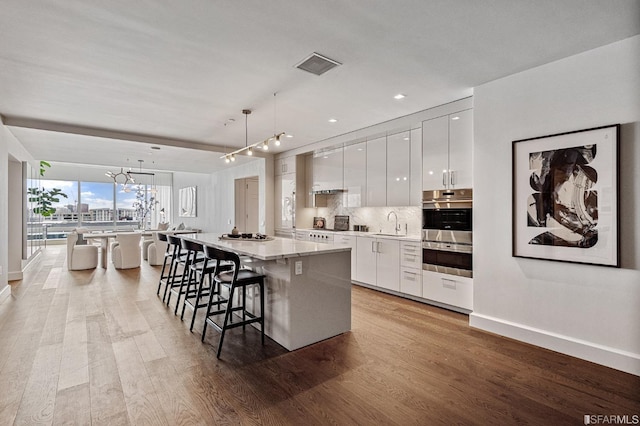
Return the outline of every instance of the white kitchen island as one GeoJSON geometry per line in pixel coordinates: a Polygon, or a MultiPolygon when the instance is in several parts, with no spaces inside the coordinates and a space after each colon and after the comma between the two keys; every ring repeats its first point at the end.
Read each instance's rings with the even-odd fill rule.
{"type": "MultiPolygon", "coordinates": [[[[265,305],[265,334],[288,350],[294,350],[343,333],[351,329],[351,271],[350,247],[279,238],[268,241],[250,240],[221,240],[219,232],[181,235],[186,239],[237,253],[250,259],[246,264],[266,276],[265,305]]],[[[258,297],[254,299],[247,294],[247,305],[255,311],[259,311],[258,297]]]]}

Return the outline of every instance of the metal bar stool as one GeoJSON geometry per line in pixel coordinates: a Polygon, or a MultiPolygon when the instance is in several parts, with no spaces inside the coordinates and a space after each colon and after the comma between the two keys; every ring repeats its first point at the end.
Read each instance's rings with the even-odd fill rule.
{"type": "Polygon", "coordinates": [[[204,341],[208,324],[221,332],[217,353],[219,359],[226,330],[240,326],[244,327],[248,324],[260,322],[261,341],[264,346],[264,280],[265,276],[247,269],[241,269],[240,259],[237,254],[204,245],[205,257],[211,260],[215,260],[217,266],[222,262],[228,262],[232,264],[232,269],[228,271],[217,273],[214,278],[214,283],[219,286],[224,286],[229,288],[228,298],[223,298],[221,294],[212,292],[209,298],[201,341],[204,341]],[[255,285],[259,287],[260,301],[260,315],[246,310],[246,287],[255,285]],[[234,306],[234,297],[236,290],[242,288],[241,305],[234,306]],[[224,320],[221,326],[216,323],[212,317],[224,313],[224,320]],[[231,315],[236,312],[240,312],[242,320],[234,323],[231,315]],[[216,309],[212,308],[215,303],[216,309]],[[221,309],[223,303],[225,308],[221,309]]]}

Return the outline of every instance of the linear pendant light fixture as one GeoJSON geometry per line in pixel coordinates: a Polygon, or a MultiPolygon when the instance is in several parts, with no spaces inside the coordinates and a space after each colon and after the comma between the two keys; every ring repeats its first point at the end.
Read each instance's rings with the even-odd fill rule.
{"type": "Polygon", "coordinates": [[[254,148],[266,151],[269,149],[269,141],[274,140],[274,145],[279,146],[281,138],[286,134],[285,132],[275,133],[275,92],[274,94],[274,136],[250,145],[248,143],[248,116],[252,111],[249,109],[243,109],[242,112],[245,116],[245,147],[236,150],[221,156],[220,158],[225,160],[226,163],[234,162],[236,154],[240,154],[246,151],[246,155],[252,156],[254,148]]]}

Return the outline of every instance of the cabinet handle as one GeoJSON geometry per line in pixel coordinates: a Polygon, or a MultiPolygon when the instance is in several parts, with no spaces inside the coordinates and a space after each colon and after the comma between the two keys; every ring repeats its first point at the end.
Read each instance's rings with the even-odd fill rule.
{"type": "Polygon", "coordinates": [[[447,171],[443,171],[442,176],[442,182],[443,186],[447,187],[447,171]]]}
{"type": "Polygon", "coordinates": [[[415,281],[416,279],[417,274],[412,272],[406,271],[404,271],[405,277],[405,279],[412,280],[410,281],[415,281]]]}
{"type": "Polygon", "coordinates": [[[374,241],[372,241],[372,246],[371,248],[372,252],[376,253],[374,252],[376,252],[375,247],[376,242],[374,241]]]}
{"type": "Polygon", "coordinates": [[[450,183],[453,187],[456,183],[455,174],[455,171],[450,171],[450,183]]]}
{"type": "Polygon", "coordinates": [[[445,288],[447,288],[455,290],[456,288],[456,281],[451,280],[442,278],[442,286],[445,288]]]}

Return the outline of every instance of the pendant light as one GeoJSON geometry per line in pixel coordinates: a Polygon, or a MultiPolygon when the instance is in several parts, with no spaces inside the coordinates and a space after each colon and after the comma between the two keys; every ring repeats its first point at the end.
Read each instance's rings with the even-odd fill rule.
{"type": "Polygon", "coordinates": [[[275,147],[280,145],[282,136],[286,135],[286,132],[275,133],[276,125],[276,118],[275,99],[276,93],[274,93],[274,135],[260,142],[249,145],[248,142],[248,115],[253,112],[249,109],[243,109],[242,112],[245,116],[245,147],[236,150],[226,154],[224,154],[219,158],[224,159],[225,163],[230,163],[235,161],[235,155],[246,151],[247,155],[251,156],[254,154],[253,150],[254,148],[261,149],[265,151],[269,150],[269,142],[273,139],[275,147]]]}
{"type": "Polygon", "coordinates": [[[247,154],[252,157],[253,153],[252,147],[248,147],[248,115],[252,113],[250,109],[243,109],[242,112],[245,116],[245,149],[248,149],[247,154]]]}
{"type": "Polygon", "coordinates": [[[276,98],[277,92],[274,92],[273,97],[274,95],[274,144],[277,146],[281,145],[280,144],[280,134],[276,134],[276,116],[277,118],[276,109],[276,98]]]}

